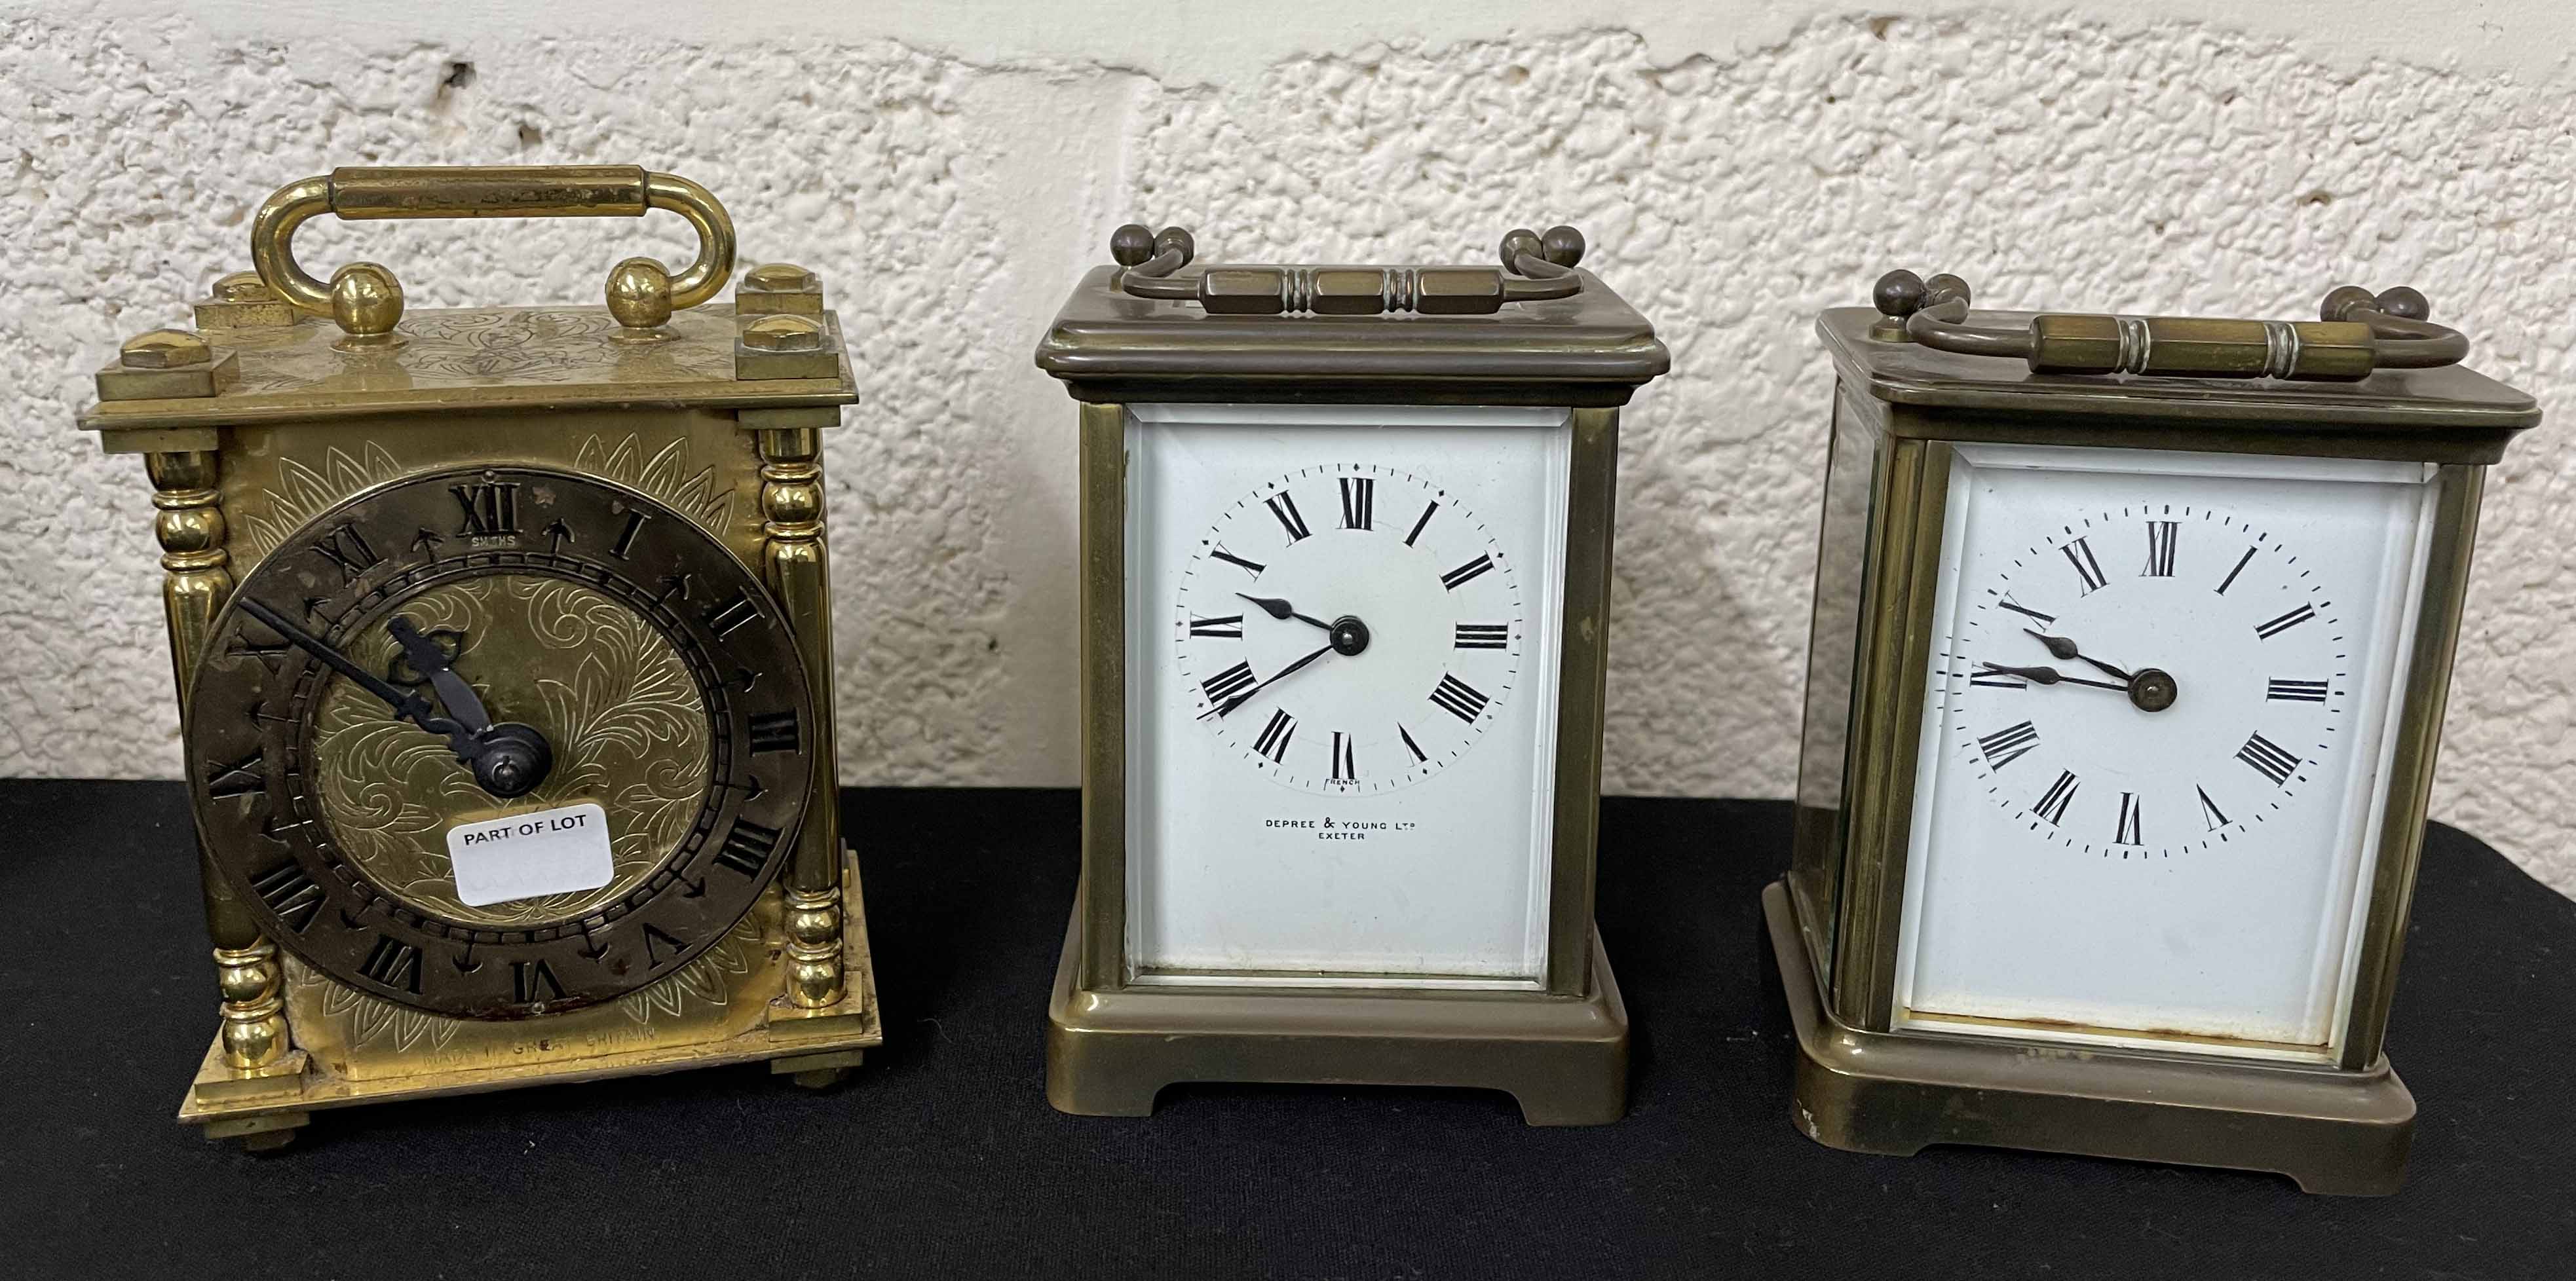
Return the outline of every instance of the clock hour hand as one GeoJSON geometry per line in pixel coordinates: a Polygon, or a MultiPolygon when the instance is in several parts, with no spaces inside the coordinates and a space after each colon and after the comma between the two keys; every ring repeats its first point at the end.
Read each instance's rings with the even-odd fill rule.
{"type": "Polygon", "coordinates": [[[458,748],[458,760],[471,766],[479,786],[503,799],[524,795],[543,782],[551,768],[551,745],[536,727],[516,722],[493,723],[473,688],[453,670],[454,657],[404,615],[397,615],[388,622],[388,631],[403,649],[407,663],[430,683],[450,717],[471,741],[470,749],[458,748]]]}
{"type": "Polygon", "coordinates": [[[543,780],[551,765],[551,747],[534,727],[516,724],[493,725],[479,732],[437,711],[428,700],[388,682],[260,600],[244,594],[237,599],[241,610],[292,644],[303,649],[388,705],[396,717],[444,738],[458,761],[471,767],[478,784],[494,796],[505,799],[525,794],[543,780]]]}
{"type": "Polygon", "coordinates": [[[1335,650],[1334,645],[1328,644],[1299,658],[1272,675],[1239,694],[1223,701],[1200,715],[1199,719],[1205,719],[1211,715],[1222,718],[1271,685],[1295,673],[1335,650]]]}
{"type": "Polygon", "coordinates": [[[2075,642],[2067,638],[2043,634],[2033,629],[2023,628],[2025,632],[2040,640],[2052,656],[2060,660],[2077,660],[2085,662],[2109,675],[2124,681],[2132,681],[2136,679],[2133,673],[2082,654],[2075,642]]]}
{"type": "Polygon", "coordinates": [[[1284,599],[1255,597],[1237,592],[1238,596],[1259,607],[1275,619],[1284,621],[1292,619],[1330,630],[1331,624],[1311,616],[1295,611],[1290,603],[1284,599]]]}
{"type": "Polygon", "coordinates": [[[2070,684],[2126,692],[2128,685],[2063,675],[2054,668],[2043,666],[2029,667],[2000,665],[1987,662],[1980,664],[1985,670],[2023,678],[2040,685],[2070,684]]]}
{"type": "Polygon", "coordinates": [[[388,631],[401,647],[407,664],[431,685],[448,715],[472,734],[479,735],[491,728],[491,719],[472,687],[453,670],[454,657],[431,638],[420,631],[407,615],[397,615],[388,623],[388,631]]]}

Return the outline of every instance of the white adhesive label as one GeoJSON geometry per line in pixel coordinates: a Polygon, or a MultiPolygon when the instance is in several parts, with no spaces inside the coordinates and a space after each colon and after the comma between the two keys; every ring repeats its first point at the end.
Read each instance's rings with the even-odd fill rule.
{"type": "Polygon", "coordinates": [[[604,810],[596,803],[583,803],[459,825],[449,829],[446,838],[460,902],[477,906],[606,886],[614,872],[604,810]]]}

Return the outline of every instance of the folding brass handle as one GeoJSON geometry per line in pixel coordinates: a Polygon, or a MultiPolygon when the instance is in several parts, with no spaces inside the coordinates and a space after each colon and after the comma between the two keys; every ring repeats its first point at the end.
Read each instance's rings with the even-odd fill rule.
{"type": "Polygon", "coordinates": [[[1142,298],[1197,302],[1210,314],[1237,315],[1365,315],[1409,311],[1425,314],[1491,314],[1506,304],[1568,297],[1580,293],[1583,278],[1574,271],[1586,247],[1581,233],[1569,226],[1553,227],[1543,236],[1521,228],[1506,234],[1500,246],[1502,269],[1473,267],[1285,266],[1211,266],[1188,278],[1173,274],[1193,260],[1195,243],[1185,228],[1167,227],[1157,234],[1140,224],[1127,224],[1113,234],[1110,251],[1122,270],[1115,279],[1125,293],[1142,298]]]}
{"type": "Polygon", "coordinates": [[[2033,372],[2068,374],[2126,374],[2323,381],[2356,381],[2379,369],[2424,368],[2458,363],[2468,353],[2469,341],[2456,330],[2428,322],[2430,303],[2419,291],[2402,286],[2376,294],[2357,286],[2340,286],[2327,295],[2314,322],[2042,313],[2021,330],[1969,325],[1969,285],[1955,275],[1939,274],[1927,281],[1900,269],[1880,278],[1873,301],[1890,320],[1872,334],[1957,353],[2023,358],[2033,372]]]}
{"type": "Polygon", "coordinates": [[[652,258],[630,257],[611,270],[606,289],[607,306],[620,324],[639,337],[651,336],[674,310],[697,306],[718,295],[731,275],[735,256],[735,231],[725,210],[709,191],[690,180],[633,166],[461,167],[342,168],[281,187],[265,202],[251,224],[251,256],[260,279],[299,311],[333,318],[355,343],[389,344],[403,310],[403,292],[392,272],[378,264],[360,261],[341,267],[327,285],[307,273],[292,256],[291,237],[302,223],[327,211],[344,220],[498,217],[642,217],[650,208],[678,212],[698,230],[701,245],[696,260],[676,275],[652,258]]]}

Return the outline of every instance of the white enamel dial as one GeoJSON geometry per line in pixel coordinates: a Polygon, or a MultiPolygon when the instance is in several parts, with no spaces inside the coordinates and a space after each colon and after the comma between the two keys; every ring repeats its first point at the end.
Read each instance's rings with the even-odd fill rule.
{"type": "Polygon", "coordinates": [[[2234,513],[2184,500],[2078,512],[1983,579],[1966,582],[1959,629],[1945,642],[1943,678],[1956,707],[1947,743],[1993,803],[2043,841],[2080,853],[2120,859],[2169,857],[2253,837],[2253,829],[2298,809],[2300,796],[2342,747],[2352,691],[2347,629],[2332,589],[2335,559],[2288,545],[2234,513]]]}
{"type": "Polygon", "coordinates": [[[1220,985],[1527,987],[1543,981],[1553,821],[1558,657],[1572,429],[1562,408],[1177,404],[1131,406],[1127,439],[1126,866],[1132,982],[1220,985]]]}
{"type": "Polygon", "coordinates": [[[2315,1058],[2330,1053],[2341,1021],[2377,839],[2390,720],[2421,587],[2431,469],[2415,464],[2066,448],[1960,445],[1951,470],[1908,862],[1896,1013],[1899,1023],[1965,1033],[2172,1046],[2178,1038],[2217,1052],[2315,1058]]]}
{"type": "Polygon", "coordinates": [[[1368,461],[1317,462],[1270,479],[1223,508],[1182,573],[1171,619],[1180,676],[1199,691],[1200,715],[1213,735],[1250,767],[1290,786],[1321,794],[1378,793],[1428,778],[1472,749],[1514,692],[1527,624],[1518,566],[1477,513],[1437,480],[1368,461]]]}

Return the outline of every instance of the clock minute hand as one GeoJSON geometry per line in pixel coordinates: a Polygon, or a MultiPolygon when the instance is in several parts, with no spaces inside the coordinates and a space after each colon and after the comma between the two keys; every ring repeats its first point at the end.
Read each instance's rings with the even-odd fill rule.
{"type": "Polygon", "coordinates": [[[2124,681],[2133,681],[2137,679],[2131,672],[2082,654],[2075,642],[2066,638],[2044,634],[2029,628],[2023,628],[2025,632],[2040,640],[2053,657],[2062,660],[2076,660],[2086,662],[2107,674],[2124,681]]]}
{"type": "Polygon", "coordinates": [[[238,600],[239,608],[283,638],[305,650],[387,704],[398,719],[408,721],[428,732],[444,736],[460,761],[470,763],[480,750],[475,733],[456,721],[436,714],[429,702],[384,680],[258,599],[244,594],[238,600]]]}
{"type": "Polygon", "coordinates": [[[1328,644],[1305,655],[1248,689],[1201,714],[1199,720],[1213,714],[1221,719],[1266,688],[1313,663],[1327,654],[1334,652],[1334,646],[1328,644]]]}
{"type": "Polygon", "coordinates": [[[1984,662],[1980,665],[1987,670],[2020,677],[2041,685],[2070,684],[2123,692],[2127,692],[2127,685],[2063,675],[2052,667],[2040,666],[2033,667],[2009,666],[1984,662]]]}
{"type": "Polygon", "coordinates": [[[1330,631],[1331,624],[1294,610],[1291,604],[1284,599],[1256,597],[1237,592],[1238,596],[1259,607],[1275,619],[1284,621],[1294,619],[1330,631]]]}

